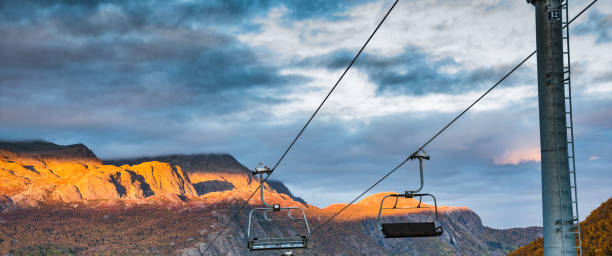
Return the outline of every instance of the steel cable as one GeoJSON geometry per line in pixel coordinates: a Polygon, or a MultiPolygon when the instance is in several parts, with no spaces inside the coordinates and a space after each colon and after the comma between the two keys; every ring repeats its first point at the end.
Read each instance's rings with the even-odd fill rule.
{"type": "MultiPolygon", "coordinates": [[[[292,141],[280,158],[273,167],[270,174],[261,182],[266,182],[271,175],[276,169],[301,136],[307,127],[311,122],[327,100],[339,84],[344,77],[348,71],[352,66],[384,22],[387,18],[398,2],[400,0],[396,0],[379,23],[347,67],[323,100],[310,117],[303,127],[292,141]]],[[[237,217],[240,213],[248,204],[248,203],[258,191],[259,187],[253,192],[234,215],[224,226],[215,238],[211,241],[203,252],[206,252],[223,233],[227,228],[237,217]]]]}

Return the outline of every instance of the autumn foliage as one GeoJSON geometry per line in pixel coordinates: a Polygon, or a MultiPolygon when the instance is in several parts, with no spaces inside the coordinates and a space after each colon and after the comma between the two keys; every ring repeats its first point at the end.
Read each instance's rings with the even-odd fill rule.
{"type": "MultiPolygon", "coordinates": [[[[612,198],[610,198],[599,207],[592,212],[581,224],[581,239],[584,256],[607,256],[612,255],[612,198]]],[[[543,239],[539,238],[531,243],[520,248],[509,254],[509,256],[530,256],[543,255],[543,239]]]]}

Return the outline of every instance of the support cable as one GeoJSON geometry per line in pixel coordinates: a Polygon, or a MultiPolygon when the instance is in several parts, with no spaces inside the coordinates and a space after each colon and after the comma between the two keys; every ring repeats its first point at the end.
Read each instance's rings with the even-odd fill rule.
{"type": "MultiPolygon", "coordinates": [[[[368,44],[392,11],[398,2],[400,0],[396,0],[379,23],[366,41],[355,56],[328,93],[320,104],[313,113],[300,131],[297,135],[292,141],[280,158],[276,163],[271,170],[270,174],[262,181],[262,184],[266,182],[270,176],[276,169],[301,136],[307,127],[317,114],[327,100],[336,88],[368,44]]],[[[253,197],[259,189],[258,187],[248,198],[242,205],[239,209],[233,216],[224,226],[214,239],[211,241],[203,252],[206,252],[223,233],[226,229],[237,217],[240,213],[248,204],[248,203],[253,197]]]]}
{"type": "MultiPolygon", "coordinates": [[[[457,116],[452,120],[421,146],[414,152],[387,173],[376,182],[360,194],[324,222],[312,230],[311,235],[317,232],[320,228],[328,223],[351,205],[361,198],[364,195],[397,170],[421,150],[427,146],[442,133],[456,121],[461,117],[483,98],[487,95],[522,65],[529,59],[538,51],[534,50],[518,64],[500,79],[491,87],[486,91],[457,116]]],[[[581,15],[594,4],[599,0],[594,0],[566,24],[562,27],[564,28],[573,22],[577,18],[581,15]]]]}

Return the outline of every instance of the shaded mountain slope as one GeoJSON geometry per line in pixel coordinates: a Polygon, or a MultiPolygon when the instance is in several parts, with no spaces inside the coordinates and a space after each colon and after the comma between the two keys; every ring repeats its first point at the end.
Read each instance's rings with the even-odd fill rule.
{"type": "MultiPolygon", "coordinates": [[[[327,224],[312,235],[310,244],[312,249],[304,250],[293,250],[294,255],[503,255],[516,248],[541,235],[541,228],[536,227],[499,230],[483,226],[479,217],[470,209],[463,207],[450,207],[446,206],[440,208],[440,222],[446,231],[441,237],[425,238],[389,239],[383,238],[378,229],[376,220],[380,199],[387,193],[380,193],[365,198],[359,202],[351,206],[333,221],[327,224]]],[[[230,255],[278,255],[279,252],[258,252],[249,254],[246,248],[246,231],[247,215],[246,210],[236,222],[232,223],[225,233],[208,251],[204,251],[208,244],[215,236],[216,232],[211,233],[193,246],[181,251],[181,255],[225,255],[228,251],[230,255]]],[[[311,229],[316,228],[335,213],[344,204],[335,204],[322,209],[311,206],[306,209],[311,229]]],[[[392,219],[412,220],[425,221],[431,218],[430,212],[421,209],[399,211],[391,216],[392,219]]],[[[265,228],[267,234],[279,234],[288,232],[280,226],[264,228],[260,220],[253,229],[265,228]]],[[[411,200],[399,203],[398,207],[409,206],[416,206],[419,201],[411,200]]],[[[391,207],[394,202],[386,200],[386,206],[391,207]]]]}
{"type": "MultiPolygon", "coordinates": [[[[588,256],[605,256],[612,255],[612,197],[595,209],[590,214],[580,225],[581,231],[581,239],[583,250],[583,255],[588,256]]],[[[512,256],[528,256],[543,255],[543,238],[539,238],[507,255],[512,256]]]]}
{"type": "Polygon", "coordinates": [[[241,164],[232,156],[228,154],[192,154],[188,155],[182,154],[175,154],[171,155],[150,157],[142,157],[136,158],[116,159],[104,160],[104,163],[118,166],[126,164],[130,165],[139,164],[145,162],[155,161],[164,162],[174,165],[179,165],[188,173],[205,173],[209,172],[222,173],[236,173],[241,174],[246,173],[250,173],[250,170],[241,164]]]}
{"type": "MultiPolygon", "coordinates": [[[[0,254],[12,252],[16,255],[44,255],[32,253],[51,248],[66,252],[74,252],[80,255],[276,255],[280,253],[273,251],[249,254],[246,248],[246,235],[247,211],[259,204],[258,199],[254,201],[225,232],[206,253],[202,252],[244,201],[238,198],[219,199],[185,202],[178,204],[170,204],[159,201],[153,204],[127,205],[123,201],[112,205],[99,205],[94,208],[78,205],[44,205],[39,208],[22,208],[7,212],[0,212],[0,254]]],[[[293,250],[295,255],[504,255],[505,250],[498,247],[518,247],[522,242],[537,237],[542,231],[538,228],[495,230],[482,226],[476,214],[464,207],[447,207],[441,211],[441,221],[446,233],[438,238],[383,239],[378,230],[375,219],[371,218],[376,211],[356,204],[351,213],[368,212],[359,218],[341,218],[328,224],[312,236],[309,250],[293,250]]],[[[310,227],[317,227],[332,214],[330,210],[306,206],[310,227]]],[[[269,234],[287,234],[292,231],[285,226],[266,225],[260,216],[255,220],[254,230],[264,230],[269,234]]],[[[297,205],[288,198],[270,196],[270,202],[286,205],[297,205]]],[[[406,213],[408,219],[419,219],[427,217],[418,213],[406,213]]]]}
{"type": "Polygon", "coordinates": [[[268,180],[267,182],[270,187],[275,190],[279,193],[283,193],[288,195],[289,196],[294,200],[302,203],[304,204],[308,203],[305,200],[292,194],[290,191],[282,182],[274,180],[268,180]]]}
{"type": "Polygon", "coordinates": [[[18,141],[16,142],[0,141],[0,149],[4,149],[15,153],[32,156],[33,157],[49,158],[64,159],[86,159],[97,162],[100,161],[92,151],[83,144],[76,144],[64,146],[41,140],[36,140],[34,141],[18,141]]]}

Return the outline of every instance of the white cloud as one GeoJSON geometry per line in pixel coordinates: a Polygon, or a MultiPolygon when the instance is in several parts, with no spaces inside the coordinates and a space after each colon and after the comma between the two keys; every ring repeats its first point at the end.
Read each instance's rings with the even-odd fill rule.
{"type": "MultiPolygon", "coordinates": [[[[422,95],[408,95],[384,93],[377,92],[377,85],[368,80],[368,76],[358,70],[351,70],[335,91],[319,114],[319,118],[334,119],[348,121],[357,119],[365,121],[371,118],[402,114],[422,114],[430,112],[443,113],[457,113],[463,110],[482,94],[482,91],[469,91],[461,94],[441,93],[433,93],[422,95]]],[[[247,111],[256,111],[269,112],[268,116],[280,122],[291,122],[296,117],[302,117],[314,110],[328,92],[332,83],[337,78],[338,74],[324,69],[294,69],[284,71],[285,74],[306,75],[312,78],[311,82],[295,87],[288,93],[277,95],[284,102],[273,106],[265,106],[265,109],[251,109],[247,111]]],[[[511,105],[533,105],[536,101],[537,91],[534,85],[525,85],[508,88],[501,88],[485,98],[486,104],[478,105],[474,107],[473,111],[491,111],[503,109],[511,105]]]]}
{"type": "Polygon", "coordinates": [[[592,99],[608,100],[612,100],[612,81],[605,83],[594,84],[590,86],[579,86],[579,88],[582,87],[582,88],[586,87],[583,93],[582,94],[587,97],[589,97],[592,99]]]}
{"type": "MultiPolygon", "coordinates": [[[[533,8],[523,2],[500,3],[501,7],[494,7],[490,1],[412,1],[400,2],[367,48],[368,53],[387,56],[393,56],[402,53],[405,48],[410,46],[422,49],[434,59],[450,57],[463,64],[472,68],[489,66],[493,63],[502,63],[515,60],[529,53],[529,49],[535,47],[535,32],[533,24],[533,8]]],[[[353,7],[340,15],[348,18],[335,21],[326,20],[321,18],[295,21],[288,21],[281,18],[288,11],[284,8],[278,8],[254,21],[262,26],[262,30],[241,35],[240,40],[253,46],[270,48],[282,60],[327,54],[340,49],[356,51],[365,41],[389,7],[389,1],[380,1],[353,7]]]]}
{"type": "MultiPolygon", "coordinates": [[[[431,61],[451,58],[459,64],[442,68],[441,72],[452,74],[460,69],[465,70],[513,65],[535,48],[534,7],[520,1],[465,1],[416,1],[400,2],[381,29],[367,47],[365,52],[381,56],[397,56],[410,47],[415,47],[427,55],[431,61]]],[[[262,29],[240,35],[240,40],[254,47],[263,47],[269,50],[265,58],[269,61],[281,63],[308,57],[325,55],[338,50],[357,51],[389,7],[390,1],[379,1],[353,7],[340,14],[347,19],[329,20],[320,18],[301,20],[288,20],[283,18],[290,11],[283,7],[274,9],[255,20],[262,29]]],[[[460,95],[434,94],[419,96],[376,95],[374,88],[376,84],[371,86],[368,77],[351,70],[343,84],[355,91],[334,97],[343,99],[342,106],[331,107],[330,111],[345,119],[410,112],[427,111],[451,112],[457,110],[476,97],[479,92],[466,92],[460,95]]],[[[604,83],[593,83],[592,78],[609,72],[609,61],[612,57],[609,44],[596,44],[594,35],[572,36],[572,49],[574,69],[573,78],[575,96],[595,96],[601,100],[609,100],[612,96],[611,85],[604,83]]],[[[276,114],[283,117],[305,108],[313,108],[324,95],[318,86],[329,86],[339,75],[322,70],[304,70],[285,69],[284,74],[298,74],[313,78],[315,82],[304,85],[298,85],[293,93],[284,98],[293,102],[275,108],[276,114]]],[[[512,98],[486,101],[494,106],[478,106],[479,109],[498,109],[510,106],[506,103],[519,100],[515,97],[532,97],[533,94],[525,92],[526,87],[507,91],[512,98]]],[[[597,11],[612,13],[612,3],[597,3],[597,11]]],[[[571,5],[571,14],[585,6],[587,1],[579,1],[571,5]]],[[[524,64],[535,70],[535,60],[524,64]]],[[[582,23],[589,12],[575,22],[582,23]]]]}

